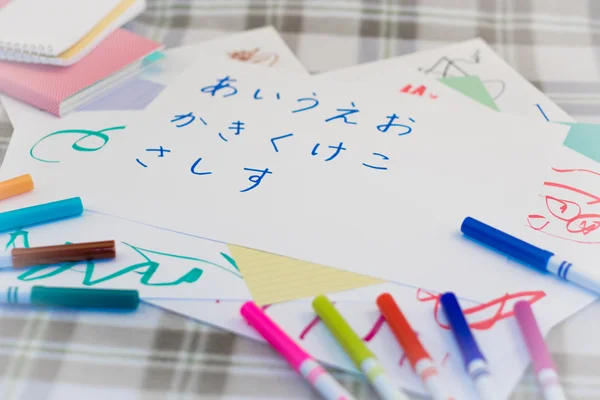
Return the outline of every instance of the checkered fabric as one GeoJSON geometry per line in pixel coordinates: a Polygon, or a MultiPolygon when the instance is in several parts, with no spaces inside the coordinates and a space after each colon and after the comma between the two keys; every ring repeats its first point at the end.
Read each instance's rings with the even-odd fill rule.
{"type": "MultiPolygon", "coordinates": [[[[362,0],[204,0],[188,1],[148,0],[148,10],[126,28],[171,46],[197,42],[229,33],[269,25],[275,26],[298,57],[313,72],[338,68],[481,36],[518,70],[579,121],[600,122],[600,87],[598,61],[600,57],[600,0],[362,0]]],[[[194,322],[143,304],[138,313],[87,313],[56,311],[0,309],[0,399],[113,399],[262,399],[315,399],[319,398],[268,347],[194,322]]],[[[549,341],[569,399],[600,399],[600,344],[594,344],[600,336],[600,306],[594,305],[552,331],[549,341]]],[[[334,371],[335,375],[360,399],[376,398],[362,379],[350,374],[334,371]]],[[[512,400],[541,398],[532,373],[528,372],[514,392],[512,400]]],[[[12,128],[7,116],[0,108],[0,158],[9,144],[12,128]]]]}

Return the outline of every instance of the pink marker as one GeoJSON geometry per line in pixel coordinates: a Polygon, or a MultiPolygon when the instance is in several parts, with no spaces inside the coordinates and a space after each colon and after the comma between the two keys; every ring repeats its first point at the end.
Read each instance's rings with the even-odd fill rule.
{"type": "Polygon", "coordinates": [[[263,310],[252,301],[248,301],[241,308],[240,313],[246,320],[277,352],[281,354],[296,371],[301,375],[327,400],[355,400],[353,396],[342,386],[320,365],[305,351],[298,345],[273,321],[267,316],[263,310]]]}
{"type": "Polygon", "coordinates": [[[530,305],[527,301],[520,301],[514,305],[514,314],[516,318],[531,358],[533,366],[545,400],[566,400],[566,397],[560,384],[555,366],[535,318],[530,305]]]}

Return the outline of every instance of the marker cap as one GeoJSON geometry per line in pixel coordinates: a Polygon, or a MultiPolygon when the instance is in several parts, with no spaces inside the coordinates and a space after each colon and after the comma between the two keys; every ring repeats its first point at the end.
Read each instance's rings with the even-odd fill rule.
{"type": "Polygon", "coordinates": [[[461,226],[461,231],[466,235],[482,243],[541,270],[546,270],[547,262],[554,254],[548,251],[539,248],[492,227],[473,218],[467,216],[464,220],[461,226]]]}
{"type": "Polygon", "coordinates": [[[385,318],[393,333],[399,342],[403,350],[413,369],[419,361],[425,358],[432,359],[423,346],[406,318],[397,305],[392,296],[388,293],[384,293],[377,298],[377,304],[385,318]]]}
{"type": "Polygon", "coordinates": [[[16,228],[34,225],[54,220],[80,215],[83,213],[83,205],[80,197],[66,199],[57,201],[14,210],[2,213],[0,213],[0,231],[4,231],[16,228]]]}
{"type": "Polygon", "coordinates": [[[25,248],[16,248],[12,250],[12,267],[17,268],[21,268],[30,266],[54,264],[68,262],[75,262],[102,259],[111,259],[116,257],[115,241],[106,241],[79,243],[75,243],[60,245],[25,248]]]}
{"type": "Polygon", "coordinates": [[[545,343],[542,335],[533,313],[530,303],[526,301],[518,301],[514,307],[514,313],[520,329],[521,330],[533,363],[534,369],[538,372],[543,369],[554,369],[556,368],[546,344],[545,343]]]}
{"type": "Polygon", "coordinates": [[[321,294],[312,301],[313,308],[332,334],[357,366],[360,367],[363,361],[370,358],[375,358],[374,355],[363,342],[361,338],[356,334],[328,298],[321,294]]]}
{"type": "Polygon", "coordinates": [[[31,176],[32,175],[26,174],[11,179],[0,182],[0,200],[1,200],[21,194],[31,191],[35,187],[31,176]]]}
{"type": "Polygon", "coordinates": [[[241,314],[256,331],[279,353],[285,358],[294,369],[298,370],[301,365],[306,359],[310,358],[309,354],[298,345],[272,320],[267,316],[265,312],[252,301],[248,301],[240,309],[241,314]]]}
{"type": "Polygon", "coordinates": [[[465,368],[468,369],[468,365],[475,360],[485,360],[485,359],[478,346],[470,329],[454,293],[448,292],[442,295],[440,299],[441,304],[456,340],[463,358],[465,364],[465,368]]]}

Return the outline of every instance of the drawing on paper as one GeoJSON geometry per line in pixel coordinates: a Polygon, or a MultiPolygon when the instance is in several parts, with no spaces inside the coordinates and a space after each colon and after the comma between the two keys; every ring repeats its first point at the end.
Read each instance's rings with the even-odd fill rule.
{"type": "MultiPolygon", "coordinates": [[[[91,261],[57,264],[59,265],[33,267],[18,276],[19,280],[28,282],[48,279],[69,271],[83,273],[82,285],[91,287],[108,281],[115,280],[130,273],[140,275],[140,284],[147,286],[175,286],[186,283],[191,284],[199,280],[207,267],[223,271],[236,277],[236,278],[243,279],[234,260],[225,253],[220,253],[227,263],[223,266],[205,259],[157,251],[136,246],[126,242],[120,242],[140,257],[140,262],[134,263],[104,276],[98,277],[98,271],[102,271],[102,268],[96,269],[96,261],[91,261]],[[164,270],[170,268],[165,262],[157,261],[157,256],[168,261],[182,261],[196,266],[191,267],[185,273],[174,280],[160,282],[152,279],[160,269],[164,270]],[[81,268],[82,263],[85,267],[81,268]]],[[[30,248],[30,236],[28,231],[18,230],[9,234],[9,238],[4,250],[17,247],[30,248]]]]}
{"type": "Polygon", "coordinates": [[[564,169],[552,168],[554,179],[544,182],[544,192],[541,196],[546,204],[543,212],[530,214],[527,219],[528,226],[537,231],[559,238],[579,243],[594,244],[600,244],[600,237],[597,233],[600,223],[600,195],[593,194],[600,181],[600,172],[587,169],[564,169]],[[568,182],[575,179],[578,184],[568,182]]]}
{"type": "Polygon", "coordinates": [[[243,50],[235,51],[228,53],[228,54],[231,59],[258,64],[263,64],[269,66],[269,67],[274,65],[278,62],[279,58],[279,54],[272,52],[261,52],[259,48],[255,48],[250,50],[243,50]]]}
{"type": "MultiPolygon", "coordinates": [[[[475,75],[469,71],[469,67],[480,64],[482,59],[480,50],[476,49],[470,57],[458,57],[442,56],[429,67],[419,67],[418,70],[428,75],[433,75],[441,78],[452,77],[461,77],[475,75]]],[[[501,97],[506,88],[506,84],[503,80],[497,79],[481,79],[491,97],[495,100],[501,97]]]]}

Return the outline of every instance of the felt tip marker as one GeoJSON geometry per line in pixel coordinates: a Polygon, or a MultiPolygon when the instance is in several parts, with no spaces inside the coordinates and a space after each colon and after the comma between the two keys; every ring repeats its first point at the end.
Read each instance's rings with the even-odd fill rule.
{"type": "Polygon", "coordinates": [[[476,391],[482,400],[489,400],[495,398],[491,376],[487,362],[479,348],[470,329],[456,297],[453,293],[443,293],[440,299],[441,304],[451,329],[459,348],[465,365],[466,371],[472,381],[476,391]]]}
{"type": "Polygon", "coordinates": [[[0,268],[21,268],[42,265],[48,265],[69,262],[75,262],[96,260],[103,259],[114,259],[116,255],[115,245],[115,241],[101,241],[97,242],[77,243],[60,245],[25,248],[16,248],[4,254],[0,253],[0,268]]]}
{"type": "Polygon", "coordinates": [[[59,219],[81,215],[83,212],[83,207],[81,198],[76,197],[57,201],[14,210],[0,213],[0,231],[4,231],[27,226],[35,225],[59,219]]]}
{"type": "Polygon", "coordinates": [[[583,270],[575,268],[572,263],[556,256],[551,252],[537,247],[501,231],[475,219],[467,216],[461,226],[461,230],[464,234],[513,258],[532,266],[542,271],[551,273],[566,281],[568,281],[594,292],[600,295],[600,276],[596,274],[583,270]]]}
{"type": "Polygon", "coordinates": [[[431,357],[422,344],[417,335],[410,325],[408,321],[397,305],[392,296],[388,293],[384,293],[377,298],[377,304],[387,323],[403,349],[404,353],[416,374],[420,377],[427,391],[432,397],[433,400],[454,400],[454,397],[448,395],[442,378],[438,370],[431,357]]]}
{"type": "Polygon", "coordinates": [[[560,384],[556,368],[533,313],[531,306],[527,301],[520,301],[514,305],[514,314],[531,358],[533,366],[545,400],[566,400],[566,397],[560,384]]]}
{"type": "Polygon", "coordinates": [[[336,340],[358,368],[364,373],[381,399],[386,400],[408,400],[408,397],[401,392],[396,385],[387,374],[382,366],[375,356],[358,335],[354,332],[346,321],[327,297],[322,295],[315,298],[312,304],[314,309],[336,340]]]}
{"type": "Polygon", "coordinates": [[[133,309],[136,309],[139,304],[139,294],[137,290],[113,289],[76,288],[62,287],[35,286],[12,286],[8,287],[0,287],[0,304],[29,304],[39,306],[47,306],[79,308],[133,309]]]}
{"type": "Polygon", "coordinates": [[[31,175],[26,174],[11,179],[0,182],[0,200],[1,200],[21,194],[28,192],[33,190],[34,184],[31,175]]]}
{"type": "Polygon", "coordinates": [[[244,318],[277,352],[281,354],[296,371],[301,375],[327,400],[354,400],[353,396],[304,350],[298,345],[273,321],[267,316],[265,312],[252,301],[248,301],[241,307],[240,312],[244,318]]]}

